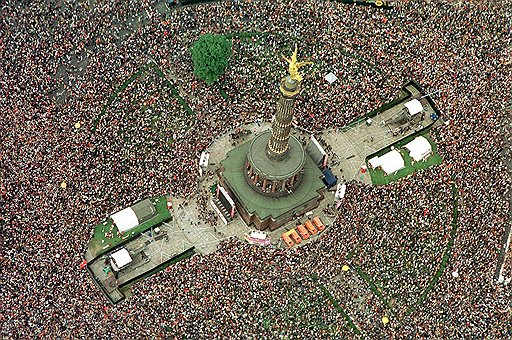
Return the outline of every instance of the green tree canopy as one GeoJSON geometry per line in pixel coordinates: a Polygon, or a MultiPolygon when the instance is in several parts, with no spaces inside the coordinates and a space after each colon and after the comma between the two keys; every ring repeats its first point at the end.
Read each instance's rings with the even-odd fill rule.
{"type": "Polygon", "coordinates": [[[198,39],[190,49],[194,66],[194,73],[198,78],[204,80],[208,86],[209,85],[218,80],[218,79],[226,69],[231,52],[231,41],[221,35],[205,34],[198,39]]]}

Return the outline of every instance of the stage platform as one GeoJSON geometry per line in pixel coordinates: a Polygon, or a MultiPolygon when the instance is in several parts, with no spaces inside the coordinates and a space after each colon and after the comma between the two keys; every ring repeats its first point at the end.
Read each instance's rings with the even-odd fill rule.
{"type": "Polygon", "coordinates": [[[88,269],[95,282],[112,303],[116,303],[125,298],[123,290],[139,280],[173,263],[173,260],[185,255],[195,248],[184,236],[182,231],[178,230],[177,226],[172,223],[163,222],[162,224],[157,226],[160,230],[156,235],[154,227],[140,234],[129,241],[115,248],[108,252],[98,256],[88,263],[88,269]],[[122,248],[127,249],[132,259],[131,264],[125,269],[123,269],[116,274],[109,265],[108,255],[112,252],[114,252],[122,248]]]}
{"type": "Polygon", "coordinates": [[[358,123],[353,124],[349,127],[337,129],[328,129],[318,134],[316,138],[322,138],[326,143],[332,147],[332,153],[330,156],[329,164],[332,168],[333,173],[341,180],[349,181],[353,180],[362,182],[366,184],[372,184],[369,172],[361,173],[361,166],[366,165],[366,161],[369,156],[385,148],[395,144],[417,132],[427,129],[439,120],[431,120],[431,114],[437,114],[435,107],[424,99],[424,114],[413,124],[408,124],[404,132],[392,131],[399,129],[399,124],[386,124],[399,114],[404,107],[404,104],[414,98],[418,98],[422,96],[419,89],[411,83],[404,87],[403,95],[395,105],[385,110],[370,118],[371,122],[363,119],[358,123]]]}

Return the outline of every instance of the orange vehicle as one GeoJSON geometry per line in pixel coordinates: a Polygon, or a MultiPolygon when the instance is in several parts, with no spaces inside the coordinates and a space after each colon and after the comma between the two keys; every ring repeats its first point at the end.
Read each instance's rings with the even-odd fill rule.
{"type": "Polygon", "coordinates": [[[303,225],[299,225],[297,228],[298,231],[301,236],[304,240],[308,239],[310,236],[310,235],[307,230],[303,225]]]}
{"type": "Polygon", "coordinates": [[[311,235],[315,235],[317,233],[317,229],[316,228],[312,223],[310,220],[306,220],[305,225],[305,226],[311,235]]]}
{"type": "Polygon", "coordinates": [[[320,232],[321,231],[325,229],[325,227],[324,225],[318,216],[316,216],[315,218],[314,216],[313,222],[320,232]]]}
{"type": "Polygon", "coordinates": [[[301,238],[293,228],[292,231],[290,234],[291,237],[295,242],[297,244],[301,243],[302,239],[301,238]]]}
{"type": "Polygon", "coordinates": [[[291,239],[287,234],[288,233],[283,233],[281,237],[282,237],[283,240],[288,247],[289,248],[291,248],[294,244],[294,243],[291,239]]]}

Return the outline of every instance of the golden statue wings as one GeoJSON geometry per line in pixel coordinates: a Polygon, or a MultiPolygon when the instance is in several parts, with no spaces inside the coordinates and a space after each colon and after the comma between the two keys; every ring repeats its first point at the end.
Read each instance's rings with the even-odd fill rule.
{"type": "Polygon", "coordinates": [[[300,75],[298,71],[300,67],[310,64],[314,64],[311,62],[297,62],[297,44],[293,53],[290,59],[283,56],[283,59],[289,63],[289,64],[288,68],[291,79],[293,79],[300,82],[302,80],[302,76],[300,75]]]}

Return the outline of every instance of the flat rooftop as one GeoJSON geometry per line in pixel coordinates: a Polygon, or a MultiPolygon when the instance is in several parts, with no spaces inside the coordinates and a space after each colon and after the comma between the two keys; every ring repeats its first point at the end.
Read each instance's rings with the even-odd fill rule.
{"type": "Polygon", "coordinates": [[[304,156],[304,171],[301,182],[291,194],[277,198],[263,195],[258,193],[248,184],[243,172],[244,166],[252,140],[240,145],[228,152],[226,158],[220,162],[224,168],[222,174],[238,201],[243,205],[248,212],[257,214],[262,220],[268,217],[277,219],[297,207],[317,197],[318,197],[318,190],[326,187],[321,179],[322,173],[310,157],[306,153],[304,156]]]}

